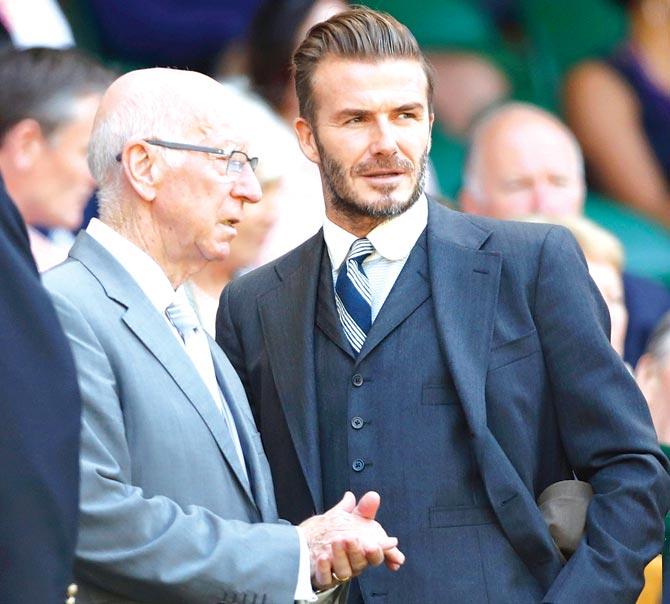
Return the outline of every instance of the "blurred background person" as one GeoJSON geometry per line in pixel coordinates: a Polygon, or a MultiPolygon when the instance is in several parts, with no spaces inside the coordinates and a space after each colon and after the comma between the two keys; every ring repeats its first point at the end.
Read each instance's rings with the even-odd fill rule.
{"type": "Polygon", "coordinates": [[[267,0],[261,4],[250,25],[241,59],[224,57],[218,78],[235,82],[259,97],[286,127],[289,134],[283,145],[284,174],[273,195],[277,208],[276,222],[256,261],[261,264],[281,256],[313,235],[321,226],[324,214],[321,182],[318,168],[304,157],[298,145],[293,129],[293,121],[298,115],[297,99],[295,95],[291,64],[292,53],[311,26],[346,8],[348,4],[342,0],[267,0]]]}
{"type": "Polygon", "coordinates": [[[590,220],[580,215],[566,216],[548,216],[536,214],[523,219],[532,222],[546,222],[561,225],[569,229],[577,241],[585,256],[590,274],[607,305],[611,322],[611,334],[610,338],[612,346],[622,358],[624,354],[624,345],[628,322],[628,312],[625,305],[623,281],[624,251],[621,242],[611,233],[590,220]]]}
{"type": "Polygon", "coordinates": [[[0,433],[0,601],[4,604],[40,603],[61,604],[75,592],[73,587],[67,595],[66,590],[71,579],[77,532],[79,489],[79,441],[81,404],[72,355],[49,297],[42,287],[31,255],[25,224],[0,182],[0,414],[2,421],[0,433]]]}
{"type": "Polygon", "coordinates": [[[283,204],[289,202],[281,196],[291,158],[287,151],[295,142],[293,134],[283,121],[258,99],[228,84],[223,90],[237,109],[236,120],[244,125],[244,131],[249,143],[249,154],[260,158],[255,172],[263,192],[261,202],[254,204],[244,204],[242,220],[236,225],[237,235],[231,243],[229,255],[223,260],[211,262],[189,280],[186,285],[188,295],[204,328],[214,337],[215,332],[214,325],[220,294],[225,285],[237,275],[259,265],[268,253],[268,245],[272,245],[271,238],[283,204]]]}
{"type": "Polygon", "coordinates": [[[663,447],[666,454],[670,454],[670,312],[664,316],[653,331],[646,348],[635,369],[636,379],[649,405],[653,421],[659,440],[663,447]]]}
{"type": "MultiPolygon", "coordinates": [[[[583,159],[577,141],[569,130],[557,117],[533,105],[522,103],[510,103],[492,110],[474,126],[464,178],[464,186],[459,195],[460,205],[465,212],[505,219],[517,219],[527,215],[541,213],[550,220],[571,216],[579,216],[583,213],[585,190],[583,159]]],[[[623,357],[633,367],[641,355],[651,332],[660,318],[670,307],[670,295],[665,288],[647,279],[624,272],[623,277],[625,302],[629,317],[623,357]]]]}
{"type": "Polygon", "coordinates": [[[576,134],[584,150],[593,185],[599,190],[670,228],[670,0],[618,0],[626,7],[630,28],[629,38],[605,59],[587,61],[573,69],[565,81],[565,105],[567,121],[576,134]]]}
{"type": "Polygon", "coordinates": [[[31,48],[22,50],[8,49],[0,53],[0,172],[7,190],[27,225],[33,254],[41,272],[65,259],[69,246],[55,243],[39,229],[76,229],[81,225],[84,208],[95,187],[86,162],[87,147],[94,116],[102,93],[112,79],[112,73],[76,49],[31,48]]]}

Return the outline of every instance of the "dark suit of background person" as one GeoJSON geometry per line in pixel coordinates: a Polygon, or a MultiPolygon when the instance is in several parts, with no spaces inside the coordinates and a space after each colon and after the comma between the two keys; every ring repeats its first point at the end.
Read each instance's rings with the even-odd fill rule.
{"type": "Polygon", "coordinates": [[[457,213],[430,202],[427,228],[418,240],[356,359],[343,336],[335,307],[330,263],[321,232],[282,258],[232,282],[223,292],[217,320],[217,338],[245,385],[273,472],[280,515],[296,522],[329,505],[332,496],[346,487],[358,492],[374,487],[387,503],[379,518],[403,543],[408,562],[397,578],[372,571],[359,580],[365,602],[407,603],[412,602],[633,602],[642,585],[642,567],[660,550],[663,538],[662,522],[670,497],[667,463],[657,445],[646,404],[629,373],[608,343],[609,317],[573,238],[561,227],[501,222],[457,213]],[[595,493],[588,512],[585,539],[565,567],[534,500],[550,484],[573,477],[590,481],[595,493]]]}
{"type": "Polygon", "coordinates": [[[0,182],[0,415],[2,423],[0,430],[0,600],[3,604],[62,603],[71,578],[76,535],[79,486],[78,461],[81,406],[72,357],[48,296],[42,288],[30,250],[25,226],[0,182]]]}

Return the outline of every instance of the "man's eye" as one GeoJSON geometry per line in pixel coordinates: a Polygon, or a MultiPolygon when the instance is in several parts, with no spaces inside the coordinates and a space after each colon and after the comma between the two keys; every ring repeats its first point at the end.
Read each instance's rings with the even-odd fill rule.
{"type": "Polygon", "coordinates": [[[415,119],[416,117],[417,116],[413,113],[409,112],[402,112],[404,113],[400,113],[398,117],[403,120],[411,119],[415,119]]]}
{"type": "Polygon", "coordinates": [[[350,118],[344,123],[349,124],[357,124],[362,122],[363,120],[362,116],[355,116],[350,118]]]}
{"type": "Polygon", "coordinates": [[[239,159],[236,159],[232,158],[234,159],[229,159],[228,164],[228,170],[234,172],[241,172],[243,169],[244,165],[244,161],[239,159]]]}

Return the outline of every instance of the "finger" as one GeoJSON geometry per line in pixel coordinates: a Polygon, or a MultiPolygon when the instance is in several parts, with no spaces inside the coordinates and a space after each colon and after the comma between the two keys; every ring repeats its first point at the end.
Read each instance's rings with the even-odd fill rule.
{"type": "Polygon", "coordinates": [[[398,539],[394,537],[387,537],[384,539],[380,540],[379,545],[383,550],[386,550],[391,549],[397,547],[398,543],[398,539]]]}
{"type": "Polygon", "coordinates": [[[363,572],[368,566],[368,561],[365,550],[363,549],[359,540],[354,538],[352,539],[347,539],[345,546],[349,562],[352,572],[352,576],[357,576],[363,572]]]}
{"type": "Polygon", "coordinates": [[[346,491],[342,499],[331,509],[339,509],[350,513],[355,510],[356,505],[356,501],[355,497],[351,491],[346,491]]]}
{"type": "Polygon", "coordinates": [[[362,496],[359,500],[353,511],[356,514],[365,518],[374,519],[380,506],[380,498],[379,494],[373,491],[369,491],[362,496]]]}
{"type": "Polygon", "coordinates": [[[331,569],[332,573],[335,573],[340,580],[344,580],[348,579],[353,575],[352,570],[347,553],[345,543],[339,540],[335,540],[331,546],[332,552],[331,561],[331,569]]]}
{"type": "Polygon", "coordinates": [[[368,563],[372,566],[379,566],[385,559],[385,552],[379,547],[375,547],[371,548],[366,548],[366,559],[368,563]]]}
{"type": "Polygon", "coordinates": [[[316,562],[316,565],[314,581],[316,588],[322,588],[332,584],[332,573],[330,559],[325,555],[320,555],[316,562]]]}
{"type": "Polygon", "coordinates": [[[388,566],[390,562],[390,564],[400,566],[405,563],[405,556],[397,547],[384,551],[384,556],[388,566]]]}

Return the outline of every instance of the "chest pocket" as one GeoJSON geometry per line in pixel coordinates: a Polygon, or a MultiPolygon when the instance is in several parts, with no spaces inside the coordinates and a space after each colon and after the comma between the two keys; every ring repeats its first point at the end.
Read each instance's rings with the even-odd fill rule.
{"type": "Polygon", "coordinates": [[[488,371],[490,372],[499,369],[529,356],[541,350],[539,338],[536,330],[534,328],[530,333],[502,344],[494,348],[491,352],[491,356],[488,371]]]}

